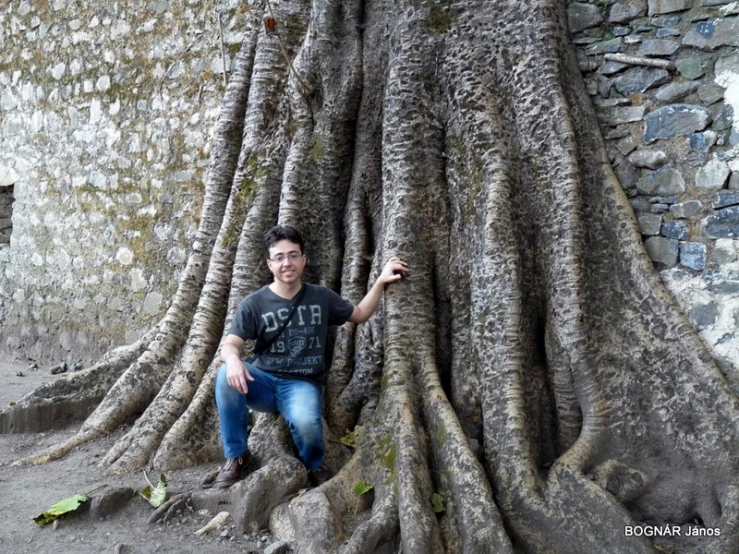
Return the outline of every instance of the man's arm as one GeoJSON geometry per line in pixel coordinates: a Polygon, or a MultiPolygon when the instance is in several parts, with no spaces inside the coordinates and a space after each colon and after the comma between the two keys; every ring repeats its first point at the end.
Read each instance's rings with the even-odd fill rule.
{"type": "Polygon", "coordinates": [[[223,342],[220,353],[221,359],[227,364],[227,380],[230,386],[245,395],[248,390],[247,381],[255,381],[240,358],[240,351],[245,341],[238,336],[230,333],[223,342]]]}
{"type": "Polygon", "coordinates": [[[393,257],[386,264],[380,276],[367,294],[355,308],[349,319],[350,322],[361,324],[369,320],[378,307],[386,285],[397,281],[404,277],[409,271],[406,263],[397,258],[393,257]]]}

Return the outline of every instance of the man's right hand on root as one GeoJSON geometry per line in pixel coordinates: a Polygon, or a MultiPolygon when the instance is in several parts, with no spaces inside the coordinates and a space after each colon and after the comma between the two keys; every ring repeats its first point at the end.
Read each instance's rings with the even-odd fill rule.
{"type": "Polygon", "coordinates": [[[240,359],[236,358],[237,359],[230,359],[226,361],[227,369],[227,380],[229,385],[243,394],[247,394],[248,388],[247,381],[254,381],[246,366],[240,359]]]}

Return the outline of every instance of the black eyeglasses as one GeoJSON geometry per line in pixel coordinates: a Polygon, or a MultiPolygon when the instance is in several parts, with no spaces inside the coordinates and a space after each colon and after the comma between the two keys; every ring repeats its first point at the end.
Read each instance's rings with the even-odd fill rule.
{"type": "Polygon", "coordinates": [[[280,264],[284,263],[285,260],[288,260],[293,263],[298,261],[303,255],[299,253],[293,252],[286,255],[282,254],[275,255],[273,258],[269,258],[269,260],[275,263],[280,264]]]}

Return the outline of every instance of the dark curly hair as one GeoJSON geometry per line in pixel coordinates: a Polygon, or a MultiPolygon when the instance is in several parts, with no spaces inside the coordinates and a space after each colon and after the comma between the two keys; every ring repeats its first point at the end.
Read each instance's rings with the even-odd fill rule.
{"type": "Polygon", "coordinates": [[[276,225],[267,231],[264,236],[264,245],[267,257],[269,258],[269,249],[282,240],[286,240],[299,245],[301,254],[304,252],[304,242],[302,237],[298,231],[294,227],[287,225],[276,225]]]}

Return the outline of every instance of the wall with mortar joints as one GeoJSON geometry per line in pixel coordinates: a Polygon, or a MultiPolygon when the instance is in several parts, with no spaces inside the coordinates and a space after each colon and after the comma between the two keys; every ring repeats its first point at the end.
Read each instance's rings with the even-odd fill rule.
{"type": "Polygon", "coordinates": [[[568,20],[586,85],[595,105],[614,170],[634,210],[647,251],[663,279],[721,364],[739,368],[739,336],[735,333],[739,319],[739,2],[726,0],[603,0],[567,2],[568,20]]]}
{"type": "Polygon", "coordinates": [[[227,57],[237,52],[248,7],[237,0],[128,1],[97,3],[70,0],[22,1],[0,5],[0,177],[14,189],[11,243],[0,246],[0,348],[12,357],[71,361],[92,360],[110,347],[134,341],[164,314],[175,289],[199,220],[209,139],[223,91],[222,59],[217,11],[224,11],[223,26],[227,57]]]}

